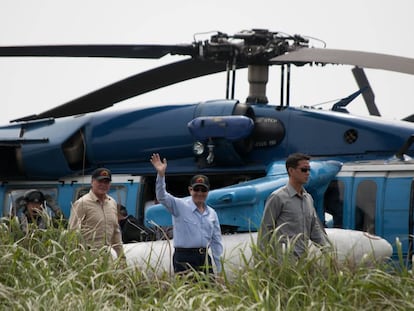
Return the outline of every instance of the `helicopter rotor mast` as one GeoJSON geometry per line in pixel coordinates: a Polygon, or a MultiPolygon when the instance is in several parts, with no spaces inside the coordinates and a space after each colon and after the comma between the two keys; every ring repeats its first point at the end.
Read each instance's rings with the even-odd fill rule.
{"type": "MultiPolygon", "coordinates": [[[[254,30],[240,32],[231,37],[225,34],[220,33],[216,36],[212,38],[211,42],[223,42],[230,38],[236,40],[242,40],[242,44],[238,45],[233,45],[235,48],[231,55],[237,63],[247,64],[248,70],[249,93],[247,97],[246,102],[250,104],[261,103],[268,103],[266,92],[266,87],[268,80],[270,60],[274,57],[281,55],[287,52],[295,50],[299,48],[308,47],[308,40],[298,35],[292,36],[281,35],[279,32],[272,32],[262,29],[252,29],[254,30]]],[[[288,73],[287,80],[288,87],[290,83],[290,76],[288,73]]],[[[289,89],[287,89],[287,104],[288,106],[289,89]]]]}

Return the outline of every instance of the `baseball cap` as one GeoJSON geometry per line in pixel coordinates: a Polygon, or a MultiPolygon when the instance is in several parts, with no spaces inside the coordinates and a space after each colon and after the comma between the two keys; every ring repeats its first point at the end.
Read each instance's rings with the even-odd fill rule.
{"type": "Polygon", "coordinates": [[[92,175],[92,179],[100,180],[107,179],[110,181],[111,181],[111,171],[105,168],[99,168],[94,171],[93,171],[92,175]]]}
{"type": "Polygon", "coordinates": [[[193,176],[190,183],[191,187],[202,186],[206,187],[208,189],[210,188],[210,184],[208,179],[209,178],[203,175],[196,175],[194,176],[193,176]]]}
{"type": "Polygon", "coordinates": [[[31,191],[26,192],[24,196],[24,200],[27,202],[41,203],[45,201],[45,200],[44,196],[42,192],[38,190],[29,190],[31,191]]]}

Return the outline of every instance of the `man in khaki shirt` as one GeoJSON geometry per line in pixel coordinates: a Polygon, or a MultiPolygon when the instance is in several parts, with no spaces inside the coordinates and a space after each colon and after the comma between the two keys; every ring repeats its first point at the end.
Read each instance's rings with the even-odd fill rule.
{"type": "Polygon", "coordinates": [[[118,217],[117,204],[115,200],[107,194],[110,188],[111,180],[111,172],[105,168],[98,168],[92,174],[91,188],[89,192],[73,203],[69,220],[69,229],[80,231],[86,242],[90,246],[96,248],[100,248],[106,245],[113,247],[118,256],[123,256],[122,238],[118,222],[118,217]]]}

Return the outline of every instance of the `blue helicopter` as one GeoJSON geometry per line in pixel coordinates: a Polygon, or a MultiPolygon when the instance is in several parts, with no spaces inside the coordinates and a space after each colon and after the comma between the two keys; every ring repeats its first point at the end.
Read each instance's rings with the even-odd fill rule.
{"type": "Polygon", "coordinates": [[[308,38],[260,29],[253,29],[230,35],[218,32],[208,40],[176,45],[92,45],[14,46],[0,47],[0,57],[105,57],[158,59],[168,54],[181,55],[184,59],[131,76],[44,112],[20,118],[0,127],[0,203],[3,217],[19,214],[18,199],[30,188],[40,189],[45,195],[47,205],[60,208],[68,217],[72,202],[89,190],[91,172],[102,165],[112,170],[113,180],[110,194],[145,226],[168,227],[172,222],[165,210],[154,202],[155,173],[149,162],[150,155],[155,152],[168,159],[168,190],[178,196],[185,196],[189,178],[197,172],[209,176],[212,190],[207,202],[217,210],[224,233],[238,233],[256,231],[268,195],[286,182],[284,160],[290,153],[301,152],[312,155],[312,170],[308,190],[314,197],[318,214],[327,227],[350,229],[383,237],[391,244],[401,241],[404,254],[411,258],[414,221],[413,146],[414,125],[410,119],[390,122],[381,118],[374,101],[373,92],[364,73],[364,67],[414,74],[414,59],[381,54],[311,47],[308,38]],[[325,65],[330,64],[351,65],[359,90],[334,104],[330,110],[290,106],[290,66],[325,65]],[[227,72],[226,94],[224,99],[185,104],[109,111],[105,109],[123,100],[180,82],[220,72],[227,72]],[[269,103],[266,94],[269,66],[279,66],[281,70],[281,101],[277,104],[269,103]],[[236,71],[244,68],[248,70],[249,93],[245,101],[234,99],[236,71]],[[372,117],[360,117],[349,114],[345,107],[361,93],[372,117]]]}

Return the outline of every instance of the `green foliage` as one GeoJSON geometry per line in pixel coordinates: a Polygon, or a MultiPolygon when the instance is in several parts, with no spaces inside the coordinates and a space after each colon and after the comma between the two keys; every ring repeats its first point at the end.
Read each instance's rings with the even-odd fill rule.
{"type": "Polygon", "coordinates": [[[2,220],[0,227],[0,308],[8,310],[198,310],[414,310],[414,281],[410,270],[399,264],[376,264],[360,266],[353,264],[338,264],[329,253],[297,259],[291,254],[290,247],[283,251],[270,246],[265,249],[252,248],[254,256],[241,258],[246,263],[243,269],[225,270],[221,276],[215,279],[195,272],[185,276],[154,275],[149,267],[128,267],[121,261],[114,261],[107,249],[93,250],[84,247],[78,235],[61,227],[44,230],[34,229],[28,234],[21,233],[13,220],[2,220]]]}

